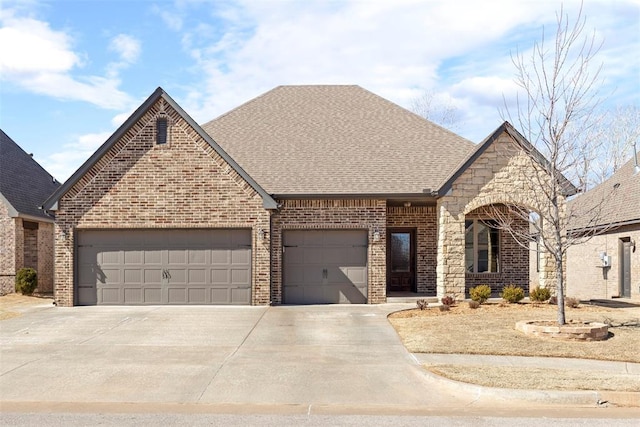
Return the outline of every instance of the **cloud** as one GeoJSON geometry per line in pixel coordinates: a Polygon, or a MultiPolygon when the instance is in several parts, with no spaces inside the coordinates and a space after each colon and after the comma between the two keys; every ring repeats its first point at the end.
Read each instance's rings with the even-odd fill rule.
{"type": "Polygon", "coordinates": [[[141,50],[140,41],[126,34],[119,34],[112,39],[109,45],[109,50],[116,52],[120,57],[122,62],[130,64],[136,62],[140,54],[141,50]]]}
{"type": "Polygon", "coordinates": [[[44,72],[65,72],[76,66],[81,64],[80,57],[70,50],[71,42],[70,37],[64,33],[52,31],[47,23],[27,18],[12,21],[13,26],[3,26],[0,30],[0,71],[4,74],[14,75],[23,73],[44,72]]]}
{"type": "MultiPolygon", "coordinates": [[[[25,91],[67,100],[82,101],[107,109],[122,109],[131,103],[131,98],[119,89],[120,81],[116,70],[111,70],[106,76],[86,75],[77,75],[77,71],[84,67],[83,54],[74,51],[73,38],[66,32],[54,29],[46,22],[26,16],[17,16],[14,11],[4,10],[0,16],[0,80],[11,83],[25,91]]],[[[139,50],[133,39],[120,38],[113,42],[121,57],[128,61],[138,56],[139,50]]]]}
{"type": "Polygon", "coordinates": [[[60,181],[63,182],[71,176],[110,136],[112,132],[100,132],[81,135],[77,136],[74,141],[66,144],[57,152],[47,157],[41,161],[44,168],[53,176],[60,181]]]}

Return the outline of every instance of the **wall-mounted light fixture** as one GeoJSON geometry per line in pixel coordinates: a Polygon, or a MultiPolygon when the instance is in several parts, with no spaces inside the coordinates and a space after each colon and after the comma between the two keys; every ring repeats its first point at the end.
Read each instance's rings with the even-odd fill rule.
{"type": "Polygon", "coordinates": [[[373,240],[374,242],[378,242],[380,239],[380,233],[378,229],[375,229],[373,233],[373,240]]]}
{"type": "Polygon", "coordinates": [[[258,232],[258,237],[260,241],[263,241],[268,239],[269,234],[267,230],[265,229],[259,229],[258,232]]]}

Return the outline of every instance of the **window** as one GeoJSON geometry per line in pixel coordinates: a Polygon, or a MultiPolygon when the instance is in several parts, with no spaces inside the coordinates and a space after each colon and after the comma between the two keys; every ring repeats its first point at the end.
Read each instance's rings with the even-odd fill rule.
{"type": "Polygon", "coordinates": [[[168,120],[165,118],[158,118],[156,122],[156,144],[160,145],[167,143],[167,137],[168,133],[167,132],[168,120]]]}
{"type": "Polygon", "coordinates": [[[472,273],[499,272],[499,231],[494,221],[485,221],[484,220],[465,220],[465,264],[467,272],[472,273]]]}

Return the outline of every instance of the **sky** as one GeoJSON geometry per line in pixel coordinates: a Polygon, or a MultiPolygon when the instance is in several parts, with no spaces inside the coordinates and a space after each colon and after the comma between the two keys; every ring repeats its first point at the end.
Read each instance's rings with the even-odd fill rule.
{"type": "MultiPolygon", "coordinates": [[[[455,107],[459,117],[454,131],[474,142],[480,142],[503,122],[505,107],[512,111],[518,87],[514,82],[515,70],[511,58],[517,51],[526,55],[543,34],[554,34],[559,7],[574,20],[580,7],[580,1],[522,0],[493,1],[461,0],[397,0],[321,1],[307,0],[209,1],[201,0],[74,1],[2,0],[0,7],[0,128],[61,182],[67,179],[159,85],[198,123],[204,123],[279,85],[314,84],[357,84],[408,109],[414,100],[428,92],[436,103],[455,107]]],[[[605,109],[640,105],[640,0],[584,0],[585,29],[603,43],[596,59],[602,65],[600,91],[605,109]]]]}

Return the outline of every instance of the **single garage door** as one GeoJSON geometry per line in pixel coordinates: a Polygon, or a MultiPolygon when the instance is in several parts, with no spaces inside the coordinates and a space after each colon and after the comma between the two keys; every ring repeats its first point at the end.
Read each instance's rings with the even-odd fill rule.
{"type": "Polygon", "coordinates": [[[283,259],[284,268],[283,277],[283,302],[287,304],[353,303],[367,303],[367,230],[290,230],[284,232],[283,239],[284,248],[283,259]]]}
{"type": "Polygon", "coordinates": [[[200,230],[138,230],[80,231],[77,236],[77,305],[198,304],[251,304],[251,230],[200,230]]]}

